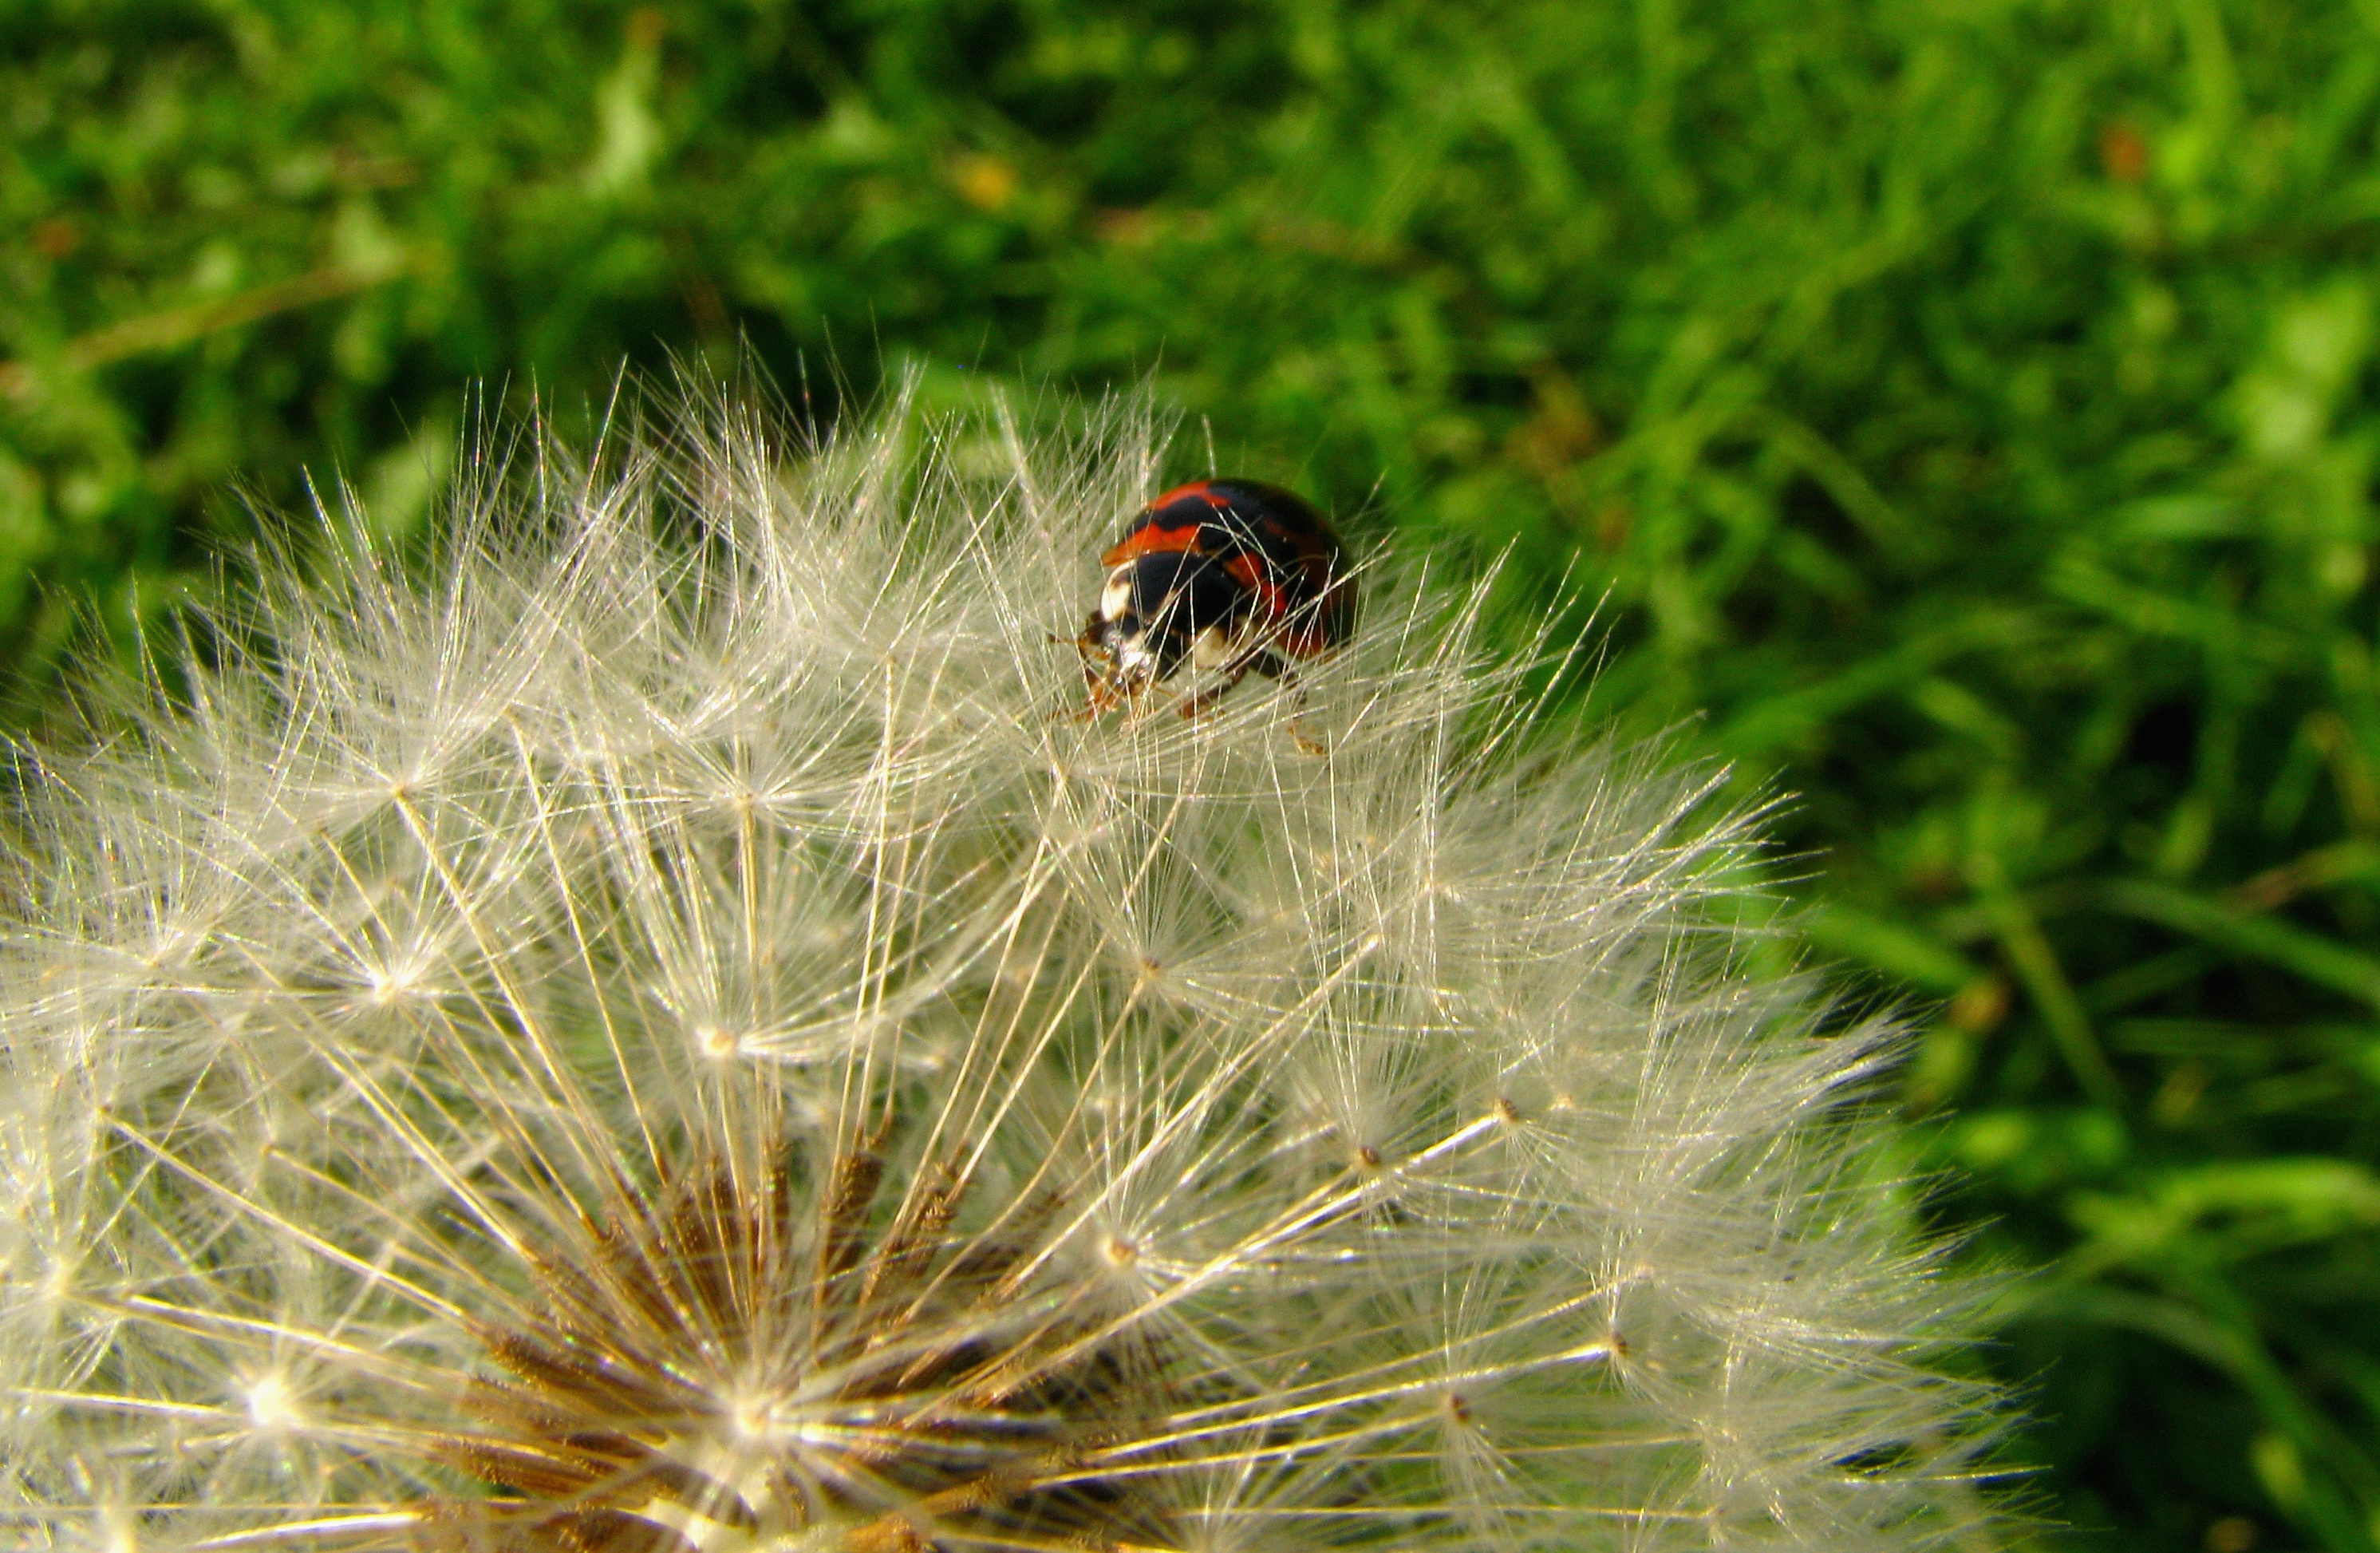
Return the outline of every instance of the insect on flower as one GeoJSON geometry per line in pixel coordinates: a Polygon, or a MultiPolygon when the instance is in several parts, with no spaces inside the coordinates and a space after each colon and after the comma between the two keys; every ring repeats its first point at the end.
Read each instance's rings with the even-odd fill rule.
{"type": "Polygon", "coordinates": [[[1218,678],[1181,703],[1182,715],[1193,718],[1252,671],[1287,682],[1294,660],[1316,658],[1344,643],[1354,617],[1354,590],[1338,535],[1314,508],[1288,490],[1233,477],[1196,482],[1165,492],[1145,507],[1122,539],[1100,558],[1108,572],[1098,605],[1073,643],[1080,653],[1089,694],[1084,716],[1131,704],[1186,665],[1218,678]]]}

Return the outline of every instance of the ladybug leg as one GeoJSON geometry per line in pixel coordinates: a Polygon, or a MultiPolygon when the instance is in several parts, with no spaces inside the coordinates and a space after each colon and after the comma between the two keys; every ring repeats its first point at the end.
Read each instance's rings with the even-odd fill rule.
{"type": "Polygon", "coordinates": [[[1252,662],[1243,662],[1227,669],[1222,682],[1200,691],[1184,699],[1180,704],[1179,714],[1185,720],[1195,720],[1240,682],[1255,666],[1252,662]]]}
{"type": "Polygon", "coordinates": [[[1080,703],[1062,703],[1049,715],[1047,721],[1088,722],[1114,709],[1124,702],[1109,675],[1094,660],[1094,654],[1105,654],[1099,635],[1099,618],[1094,615],[1082,632],[1072,639],[1047,632],[1043,633],[1050,643],[1074,646],[1081,656],[1087,690],[1086,699],[1080,703]]]}
{"type": "Polygon", "coordinates": [[[1288,724],[1288,730],[1300,751],[1310,756],[1322,757],[1330,753],[1329,743],[1308,731],[1303,720],[1305,699],[1302,690],[1295,686],[1293,679],[1288,683],[1294,694],[1294,707],[1288,724]]]}
{"type": "MultiPolygon", "coordinates": [[[[1250,671],[1278,682],[1290,698],[1292,709],[1287,729],[1300,750],[1306,754],[1318,757],[1329,754],[1329,745],[1309,732],[1302,720],[1306,700],[1291,660],[1272,651],[1257,650],[1241,662],[1224,683],[1193,700],[1199,703],[1197,710],[1232,688],[1250,671]]],[[[1185,703],[1184,716],[1196,715],[1196,709],[1185,703]]]]}
{"type": "Polygon", "coordinates": [[[1330,752],[1328,744],[1308,731],[1302,720],[1306,703],[1305,693],[1291,662],[1280,654],[1268,652],[1258,654],[1250,665],[1253,669],[1280,683],[1290,698],[1293,708],[1287,729],[1300,750],[1306,754],[1320,757],[1330,752]]]}

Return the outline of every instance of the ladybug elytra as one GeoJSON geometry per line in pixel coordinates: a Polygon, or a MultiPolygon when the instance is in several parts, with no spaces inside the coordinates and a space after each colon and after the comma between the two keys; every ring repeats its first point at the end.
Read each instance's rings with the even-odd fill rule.
{"type": "Polygon", "coordinates": [[[1122,539],[1100,558],[1108,569],[1099,603],[1074,643],[1081,654],[1092,715],[1135,701],[1186,665],[1221,678],[1184,703],[1183,715],[1193,715],[1251,672],[1286,679],[1293,661],[1319,656],[1342,643],[1352,627],[1355,596],[1340,540],[1325,520],[1302,499],[1277,486],[1234,478],[1203,480],[1167,491],[1144,507],[1122,539]]]}

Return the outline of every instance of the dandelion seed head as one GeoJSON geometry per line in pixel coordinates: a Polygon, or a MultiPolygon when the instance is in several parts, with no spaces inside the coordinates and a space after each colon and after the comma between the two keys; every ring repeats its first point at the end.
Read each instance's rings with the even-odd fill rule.
{"type": "Polygon", "coordinates": [[[1483,594],[1384,558],[1360,563],[1361,627],[1291,685],[1247,682],[1193,719],[1162,702],[1087,717],[1074,654],[1043,640],[1096,593],[1099,549],[1155,485],[1155,433],[1144,406],[1087,411],[1038,443],[999,413],[939,422],[895,404],[880,425],[799,450],[754,406],[698,393],[580,455],[529,430],[468,459],[431,555],[401,563],[335,513],[324,568],[279,562],[176,672],[94,694],[116,720],[91,748],[23,754],[15,901],[0,941],[0,1522],[35,1546],[698,1553],[1014,1550],[1930,1548],[1989,1541],[1997,1399],[1943,1368],[1977,1298],[1912,1230],[1857,1102],[1893,1031],[1828,1022],[1822,988],[1755,972],[1729,908],[1758,858],[1757,817],[1718,808],[1714,776],[1560,728],[1527,690],[1559,651],[1489,652],[1483,594]]]}

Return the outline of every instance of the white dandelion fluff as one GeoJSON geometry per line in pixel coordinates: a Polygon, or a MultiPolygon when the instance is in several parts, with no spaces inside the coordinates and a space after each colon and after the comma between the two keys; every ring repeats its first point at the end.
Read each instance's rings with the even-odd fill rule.
{"type": "Polygon", "coordinates": [[[1714,779],[1554,727],[1476,638],[1480,594],[1376,567],[1352,642],[1290,686],[1245,685],[1198,715],[1061,715],[1081,671],[1050,634],[1097,586],[1089,563],[1156,469],[1146,415],[1102,413],[1075,437],[1028,447],[1002,421],[910,415],[785,460],[764,415],[703,400],[579,465],[542,446],[463,486],[428,565],[399,566],[342,520],[327,582],[285,568],[75,752],[18,758],[0,1056],[0,1527],[37,1548],[504,1548],[577,1553],[907,1553],[943,1550],[1911,1548],[1990,1544],[1993,1512],[1973,1489],[1996,1400],[1939,1367],[1974,1302],[1917,1240],[1852,1100],[1889,1031],[1835,1020],[1807,983],[1755,972],[1725,908],[1758,840],[1742,818],[1706,813],[1714,779]]]}

